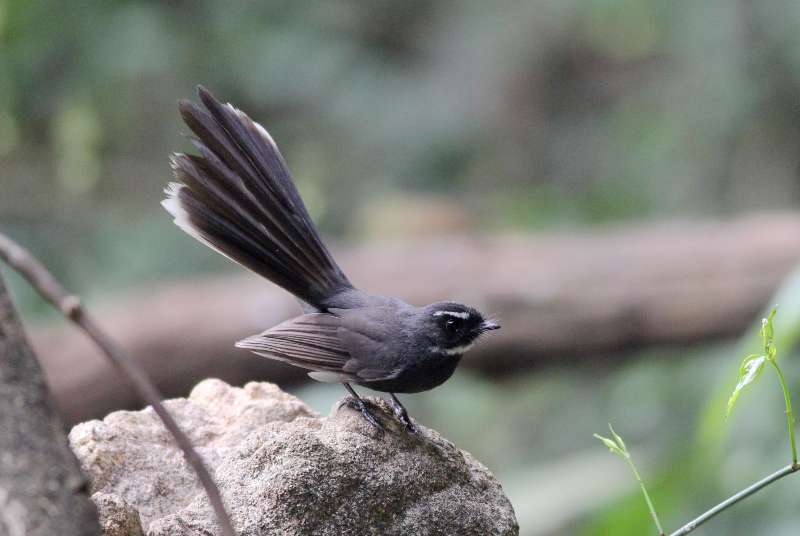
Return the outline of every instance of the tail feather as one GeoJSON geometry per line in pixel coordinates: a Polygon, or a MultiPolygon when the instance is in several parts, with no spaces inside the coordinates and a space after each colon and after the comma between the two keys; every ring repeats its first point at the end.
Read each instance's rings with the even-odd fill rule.
{"type": "Polygon", "coordinates": [[[313,255],[317,253],[316,261],[336,266],[318,236],[302,201],[291,179],[286,165],[275,143],[263,128],[229,104],[223,105],[217,101],[204,89],[200,87],[199,92],[202,102],[208,109],[211,115],[189,101],[180,101],[180,110],[185,122],[198,137],[193,141],[202,155],[218,170],[231,170],[239,179],[230,181],[262,205],[263,214],[277,223],[291,219],[293,214],[311,225],[305,229],[301,226],[293,240],[309,240],[313,247],[307,252],[313,255]]]}
{"type": "Polygon", "coordinates": [[[184,120],[196,137],[192,140],[200,155],[173,154],[172,159],[173,173],[178,182],[170,184],[165,191],[168,197],[162,204],[173,215],[175,223],[194,238],[279,285],[307,303],[319,308],[327,298],[351,285],[322,242],[292,180],[282,155],[266,130],[229,104],[223,105],[204,89],[198,89],[205,110],[190,101],[181,101],[179,107],[184,120]]]}

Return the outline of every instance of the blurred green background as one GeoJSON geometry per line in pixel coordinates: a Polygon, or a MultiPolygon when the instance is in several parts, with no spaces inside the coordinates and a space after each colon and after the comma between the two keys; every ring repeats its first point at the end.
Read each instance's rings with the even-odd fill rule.
{"type": "MultiPolygon", "coordinates": [[[[403,222],[384,217],[392,207],[441,198],[464,209],[470,228],[483,232],[547,230],[670,219],[724,218],[754,211],[793,210],[800,204],[800,3],[791,0],[759,2],[619,0],[478,2],[438,1],[193,2],[0,0],[0,225],[35,252],[71,287],[88,298],[192,273],[237,270],[174,230],[158,204],[169,173],[167,153],[188,147],[174,105],[200,82],[265,124],[280,145],[314,217],[327,235],[352,243],[403,233],[403,222]]],[[[626,467],[591,437],[613,422],[638,460],[666,526],[673,529],[723,497],[783,464],[788,455],[779,391],[770,370],[742,400],[730,423],[723,422],[724,402],[741,358],[757,340],[753,332],[737,340],[692,347],[632,350],[599,371],[590,358],[497,380],[463,370],[444,388],[407,399],[411,413],[477,456],[499,477],[515,506],[523,535],[637,535],[654,533],[644,504],[626,467]]],[[[797,534],[800,529],[800,482],[789,477],[701,529],[698,534],[797,534]]],[[[798,394],[800,367],[791,351],[800,321],[798,284],[786,283],[777,322],[781,360],[798,394]]],[[[46,307],[14,276],[12,287],[27,319],[47,319],[46,307]]],[[[323,413],[341,393],[339,388],[308,384],[297,391],[323,413]]]]}

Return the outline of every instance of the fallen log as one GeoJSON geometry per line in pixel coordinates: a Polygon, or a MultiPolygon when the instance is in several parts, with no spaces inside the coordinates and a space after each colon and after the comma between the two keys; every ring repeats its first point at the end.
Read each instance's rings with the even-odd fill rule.
{"type": "MultiPolygon", "coordinates": [[[[522,235],[437,237],[411,242],[371,243],[335,254],[355,285],[371,291],[400,296],[416,305],[451,297],[474,305],[499,318],[504,328],[466,356],[464,364],[490,374],[507,373],[566,358],[596,357],[620,350],[651,345],[684,344],[735,336],[751,323],[783,279],[800,260],[800,214],[752,216],[725,222],[682,222],[640,225],[579,232],[522,235]]],[[[182,395],[201,378],[216,376],[236,385],[251,380],[267,380],[283,384],[304,378],[303,371],[234,349],[231,344],[300,312],[295,300],[284,291],[242,270],[232,269],[231,274],[166,283],[141,289],[91,307],[110,334],[137,358],[167,396],[182,395]]],[[[62,409],[71,421],[85,420],[134,403],[135,397],[80,335],[55,326],[33,331],[33,340],[62,409]]]]}

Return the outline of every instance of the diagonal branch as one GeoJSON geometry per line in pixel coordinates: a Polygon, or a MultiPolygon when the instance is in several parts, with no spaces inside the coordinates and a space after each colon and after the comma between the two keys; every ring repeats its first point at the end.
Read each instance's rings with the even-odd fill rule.
{"type": "Polygon", "coordinates": [[[180,428],[161,402],[161,395],[140,366],[126,355],[102,330],[89,314],[75,295],[68,293],[46,268],[27,250],[0,232],[0,258],[25,278],[44,298],[81,329],[100,349],[118,371],[127,378],[146,403],[150,404],[183,453],[186,460],[193,468],[208,497],[210,504],[215,511],[223,536],[234,536],[234,531],[216,484],[186,435],[180,428]]]}

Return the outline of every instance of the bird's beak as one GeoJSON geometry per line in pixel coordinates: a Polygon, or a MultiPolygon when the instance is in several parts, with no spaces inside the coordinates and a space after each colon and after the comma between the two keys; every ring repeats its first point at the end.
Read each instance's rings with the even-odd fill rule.
{"type": "Polygon", "coordinates": [[[500,329],[501,327],[499,324],[493,321],[486,320],[481,323],[480,327],[481,331],[487,331],[500,329]]]}

